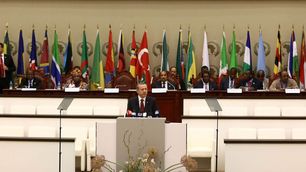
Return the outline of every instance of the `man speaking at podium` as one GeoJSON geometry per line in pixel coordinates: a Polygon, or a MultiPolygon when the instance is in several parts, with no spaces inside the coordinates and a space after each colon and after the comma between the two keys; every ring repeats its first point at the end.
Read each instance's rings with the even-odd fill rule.
{"type": "Polygon", "coordinates": [[[130,98],[128,102],[127,109],[127,117],[150,117],[148,116],[155,117],[159,117],[159,108],[158,108],[156,103],[155,98],[147,96],[148,91],[147,86],[145,83],[139,83],[136,88],[136,93],[137,91],[138,96],[130,98]]]}

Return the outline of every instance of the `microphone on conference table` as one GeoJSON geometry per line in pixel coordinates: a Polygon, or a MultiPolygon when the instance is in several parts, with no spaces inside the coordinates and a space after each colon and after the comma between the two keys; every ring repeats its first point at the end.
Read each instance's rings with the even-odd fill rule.
{"type": "Polygon", "coordinates": [[[175,87],[171,82],[167,81],[168,84],[173,87],[174,91],[176,88],[175,87]]]}

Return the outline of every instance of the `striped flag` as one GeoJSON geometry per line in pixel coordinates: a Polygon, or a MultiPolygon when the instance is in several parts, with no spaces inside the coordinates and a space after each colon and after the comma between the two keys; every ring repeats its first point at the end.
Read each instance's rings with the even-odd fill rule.
{"type": "Polygon", "coordinates": [[[180,78],[180,80],[183,80],[184,82],[185,75],[184,64],[183,47],[182,33],[182,29],[180,28],[179,32],[178,43],[177,49],[176,64],[177,72],[180,78]]]}
{"type": "Polygon", "coordinates": [[[306,73],[306,53],[305,36],[304,31],[303,29],[302,35],[301,50],[300,67],[300,72],[299,70],[300,76],[299,76],[300,78],[300,87],[301,89],[305,89],[306,73]]]}
{"type": "Polygon", "coordinates": [[[276,46],[276,50],[275,59],[273,71],[275,76],[276,75],[277,77],[278,73],[282,70],[282,64],[281,49],[281,42],[280,29],[278,29],[277,40],[276,46]]]}
{"type": "Polygon", "coordinates": [[[99,88],[103,90],[105,86],[104,81],[104,74],[103,65],[101,57],[100,46],[100,41],[99,30],[97,30],[97,33],[95,47],[93,63],[93,66],[91,76],[91,88],[92,90],[96,90],[99,88]]]}
{"type": "Polygon", "coordinates": [[[132,35],[131,51],[130,62],[130,68],[129,70],[131,74],[135,79],[136,77],[136,72],[137,60],[138,62],[136,51],[137,53],[137,47],[135,37],[135,30],[133,30],[132,35]]]}
{"type": "Polygon", "coordinates": [[[244,57],[243,68],[243,72],[250,71],[252,71],[252,53],[251,48],[250,33],[248,29],[247,34],[247,36],[245,50],[244,57]]]}
{"type": "Polygon", "coordinates": [[[43,44],[42,48],[41,57],[40,64],[40,68],[43,68],[44,72],[45,75],[49,75],[49,52],[48,39],[48,35],[47,30],[46,28],[45,32],[43,44]]]}
{"type": "Polygon", "coordinates": [[[123,46],[124,39],[123,34],[121,29],[119,33],[118,48],[118,56],[117,71],[120,72],[124,71],[125,69],[125,63],[124,48],[124,44],[123,46]]]}
{"type": "Polygon", "coordinates": [[[61,84],[61,72],[60,65],[61,65],[59,52],[58,45],[58,37],[56,31],[54,31],[54,36],[53,51],[52,56],[51,73],[51,79],[54,86],[54,89],[56,89],[60,88],[61,84]]]}
{"type": "Polygon", "coordinates": [[[36,70],[37,68],[37,53],[36,40],[35,35],[35,31],[33,28],[32,33],[31,49],[31,51],[29,61],[29,66],[31,70],[36,70]]]}
{"type": "Polygon", "coordinates": [[[68,32],[68,40],[66,50],[64,56],[64,70],[65,74],[70,74],[68,73],[72,70],[73,66],[73,59],[72,50],[71,37],[70,39],[71,31],[69,27],[68,32]]]}
{"type": "Polygon", "coordinates": [[[114,59],[113,49],[112,32],[110,27],[109,34],[108,48],[106,60],[105,73],[105,80],[106,84],[108,84],[112,81],[112,77],[113,78],[115,74],[114,59]]]}
{"type": "Polygon", "coordinates": [[[86,33],[84,28],[83,33],[82,48],[81,66],[80,69],[81,67],[82,77],[87,80],[88,80],[88,76],[89,78],[88,73],[88,48],[87,46],[86,33]]]}
{"type": "Polygon", "coordinates": [[[192,79],[196,78],[197,73],[196,75],[195,55],[192,40],[191,35],[191,31],[188,31],[188,48],[186,68],[186,75],[185,82],[188,89],[188,85],[190,86],[192,79]]]}
{"type": "Polygon", "coordinates": [[[266,72],[266,65],[265,58],[266,60],[265,53],[265,52],[263,40],[262,31],[260,31],[259,36],[258,51],[257,67],[257,71],[262,70],[266,72]]]}
{"type": "Polygon", "coordinates": [[[287,67],[288,74],[290,78],[297,77],[298,71],[298,61],[297,46],[295,38],[295,34],[294,31],[292,31],[290,43],[290,51],[288,57],[288,69],[287,67]]]}
{"type": "Polygon", "coordinates": [[[20,75],[18,76],[24,75],[25,71],[24,70],[24,60],[23,62],[24,54],[24,47],[23,34],[21,28],[20,31],[19,36],[18,51],[18,61],[17,72],[17,76],[20,75]]]}
{"type": "Polygon", "coordinates": [[[6,56],[7,55],[11,56],[11,50],[9,37],[8,30],[5,31],[4,44],[3,52],[6,56]]]}
{"type": "Polygon", "coordinates": [[[162,45],[162,51],[161,66],[161,71],[169,71],[168,55],[169,52],[167,44],[166,35],[166,30],[163,30],[163,36],[162,40],[163,38],[162,45]]]}
{"type": "Polygon", "coordinates": [[[202,66],[207,66],[208,68],[209,69],[210,69],[209,58],[208,48],[207,35],[206,31],[204,31],[204,40],[203,45],[202,60],[202,66]]]}

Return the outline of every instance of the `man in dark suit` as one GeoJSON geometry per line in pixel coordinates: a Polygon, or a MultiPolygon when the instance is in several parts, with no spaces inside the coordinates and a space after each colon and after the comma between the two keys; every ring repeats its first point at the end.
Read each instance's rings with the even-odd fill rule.
{"type": "Polygon", "coordinates": [[[172,66],[170,69],[170,77],[176,82],[177,88],[177,89],[182,90],[186,90],[185,83],[180,77],[177,73],[177,70],[175,66],[172,66]]]}
{"type": "Polygon", "coordinates": [[[14,83],[13,82],[13,73],[16,69],[16,67],[12,58],[10,55],[4,55],[3,51],[4,45],[3,43],[0,43],[0,92],[1,94],[3,89],[8,89],[9,87],[10,82],[14,83]]]}
{"type": "Polygon", "coordinates": [[[128,101],[127,110],[127,116],[141,116],[145,117],[150,116],[155,117],[159,117],[159,109],[156,103],[156,102],[155,98],[147,96],[148,91],[147,86],[147,85],[143,83],[139,83],[136,88],[136,93],[137,91],[138,96],[130,98],[128,101]]]}
{"type": "Polygon", "coordinates": [[[245,79],[241,80],[240,82],[240,86],[247,91],[257,90],[261,90],[263,89],[263,85],[261,81],[254,77],[254,75],[253,71],[246,71],[245,74],[245,79]]]}
{"type": "Polygon", "coordinates": [[[229,72],[229,76],[226,76],[222,78],[220,85],[220,89],[223,90],[227,90],[229,88],[238,88],[239,86],[238,80],[237,77],[237,69],[235,68],[231,68],[229,72]]]}
{"type": "Polygon", "coordinates": [[[41,89],[41,80],[35,76],[36,71],[33,71],[29,68],[28,67],[26,76],[24,79],[23,77],[19,86],[21,88],[34,88],[41,89]]]}
{"type": "Polygon", "coordinates": [[[215,82],[214,81],[210,79],[210,75],[209,71],[205,70],[203,71],[202,72],[202,78],[195,83],[194,88],[203,88],[207,91],[212,90],[217,90],[217,86],[215,82]]]}
{"type": "Polygon", "coordinates": [[[153,83],[152,84],[152,88],[167,88],[167,90],[175,90],[176,86],[175,86],[176,84],[172,82],[168,79],[167,72],[165,71],[161,71],[159,75],[159,79],[153,83]]]}

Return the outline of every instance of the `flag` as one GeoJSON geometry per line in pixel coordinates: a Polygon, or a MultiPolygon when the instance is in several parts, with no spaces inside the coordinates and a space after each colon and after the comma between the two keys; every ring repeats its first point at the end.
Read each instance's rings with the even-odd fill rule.
{"type": "Polygon", "coordinates": [[[298,61],[297,46],[295,38],[295,34],[294,31],[292,31],[290,43],[290,49],[288,57],[288,66],[287,70],[290,78],[293,78],[295,75],[297,78],[298,70],[298,61]]]}
{"type": "Polygon", "coordinates": [[[282,64],[281,49],[281,43],[280,30],[278,30],[277,39],[276,49],[275,60],[273,71],[275,75],[279,75],[278,74],[282,69],[282,64]]]}
{"type": "Polygon", "coordinates": [[[231,46],[232,45],[231,49],[230,64],[230,69],[233,68],[237,68],[238,66],[238,62],[236,50],[236,44],[235,31],[233,31],[232,36],[232,42],[231,46]]]}
{"type": "Polygon", "coordinates": [[[160,66],[161,70],[162,71],[169,71],[168,55],[169,52],[167,44],[166,36],[166,32],[164,29],[163,33],[162,50],[161,67],[160,66]]]}
{"type": "Polygon", "coordinates": [[[49,75],[49,54],[48,39],[48,35],[47,30],[46,28],[45,32],[43,44],[42,48],[41,57],[40,63],[40,67],[43,68],[44,72],[45,75],[49,75]]]}
{"type": "Polygon", "coordinates": [[[120,72],[124,71],[125,69],[125,62],[124,51],[124,47],[123,43],[124,39],[123,34],[121,29],[119,33],[118,47],[118,51],[119,57],[118,55],[117,71],[120,72]]]}
{"type": "Polygon", "coordinates": [[[24,75],[25,71],[24,73],[24,63],[23,59],[24,55],[24,44],[22,30],[20,30],[19,36],[18,51],[18,62],[17,71],[17,75],[22,76],[20,75],[24,75]]]}
{"type": "Polygon", "coordinates": [[[226,43],[226,39],[225,32],[223,32],[221,46],[221,56],[220,60],[219,75],[219,84],[222,77],[222,75],[227,75],[228,66],[227,57],[226,43]]]}
{"type": "Polygon", "coordinates": [[[61,71],[60,67],[61,63],[60,62],[60,58],[58,44],[58,37],[56,31],[54,31],[54,38],[53,49],[52,56],[51,73],[51,79],[54,86],[54,89],[59,88],[60,88],[61,84],[61,71]]]}
{"type": "Polygon", "coordinates": [[[182,33],[182,29],[180,27],[179,34],[177,50],[176,65],[177,71],[178,76],[179,74],[180,79],[184,81],[185,75],[184,64],[183,47],[182,33]]]}
{"type": "Polygon", "coordinates": [[[3,52],[6,56],[7,55],[11,56],[11,50],[9,37],[8,33],[8,30],[5,31],[4,45],[3,52]]]}
{"type": "Polygon", "coordinates": [[[250,71],[252,71],[252,53],[251,48],[250,33],[248,29],[247,33],[247,37],[244,56],[243,68],[243,72],[250,71]]]}
{"type": "Polygon", "coordinates": [[[82,49],[81,65],[80,69],[81,67],[82,77],[87,80],[88,80],[88,48],[87,46],[86,33],[84,28],[83,33],[82,49]]]}
{"type": "Polygon", "coordinates": [[[208,49],[207,34],[205,30],[204,33],[204,40],[203,45],[202,60],[202,66],[207,66],[208,68],[209,69],[210,69],[209,58],[208,49]]]}
{"type": "Polygon", "coordinates": [[[191,33],[192,32],[188,31],[188,47],[187,56],[186,71],[186,75],[185,82],[188,89],[188,83],[192,84],[190,82],[190,81],[195,78],[196,78],[197,73],[196,75],[195,55],[194,51],[193,46],[191,35],[191,33]]]}
{"type": "Polygon", "coordinates": [[[266,59],[265,54],[265,52],[262,33],[260,30],[259,36],[258,51],[257,67],[257,71],[260,70],[262,70],[266,72],[265,69],[266,69],[265,65],[266,67],[265,57],[266,59]]]}
{"type": "Polygon", "coordinates": [[[137,53],[137,47],[135,39],[135,30],[133,30],[132,37],[131,49],[130,64],[130,68],[129,70],[131,74],[135,79],[136,77],[136,70],[137,60],[138,62],[136,51],[137,53]]]}
{"type": "Polygon", "coordinates": [[[300,66],[300,77],[299,75],[300,79],[300,87],[301,89],[305,89],[306,73],[306,50],[305,41],[305,37],[304,30],[302,34],[301,50],[300,66]]]}
{"type": "Polygon", "coordinates": [[[109,84],[112,80],[113,76],[114,78],[115,72],[114,61],[113,46],[112,37],[112,33],[111,28],[109,32],[109,37],[108,48],[106,60],[105,73],[105,80],[106,84],[109,84]]]}
{"type": "Polygon", "coordinates": [[[64,70],[65,74],[70,74],[68,73],[72,70],[73,66],[73,62],[72,49],[71,39],[70,36],[71,32],[69,28],[68,30],[68,40],[65,53],[64,56],[64,70]]]}
{"type": "Polygon", "coordinates": [[[95,47],[93,63],[93,66],[91,76],[91,88],[94,90],[98,90],[96,89],[100,88],[103,90],[105,86],[104,83],[104,74],[103,65],[101,57],[100,46],[100,41],[99,30],[97,30],[97,33],[95,47]]]}
{"type": "Polygon", "coordinates": [[[37,53],[36,40],[35,35],[35,31],[33,28],[32,33],[31,49],[31,50],[29,62],[29,66],[31,70],[36,70],[37,68],[37,53]]]}
{"type": "Polygon", "coordinates": [[[151,86],[150,82],[151,82],[150,70],[149,59],[149,55],[147,39],[147,32],[145,31],[142,39],[140,48],[138,54],[137,73],[138,77],[140,77],[141,82],[146,83],[148,89],[151,90],[151,86]]]}

